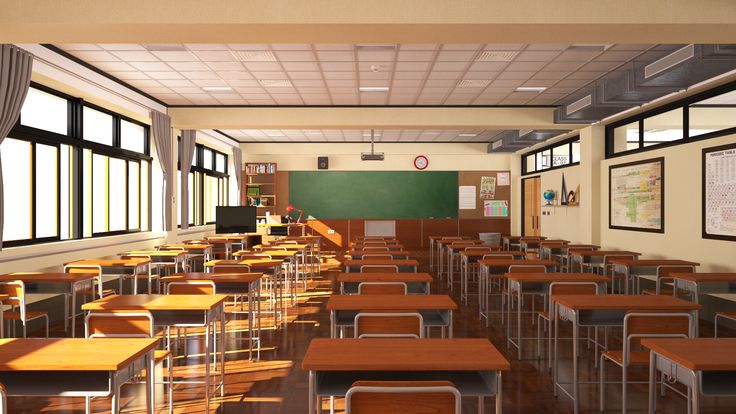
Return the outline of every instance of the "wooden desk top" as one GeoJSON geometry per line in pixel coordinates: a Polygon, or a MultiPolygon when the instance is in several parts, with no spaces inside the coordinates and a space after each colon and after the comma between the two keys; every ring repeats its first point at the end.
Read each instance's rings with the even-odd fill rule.
{"type": "Polygon", "coordinates": [[[259,233],[244,233],[242,234],[217,234],[210,236],[205,237],[205,239],[226,239],[230,241],[240,241],[246,239],[247,237],[258,236],[263,236],[259,233]]]}
{"type": "Polygon", "coordinates": [[[543,246],[550,244],[561,244],[566,245],[570,243],[570,241],[569,240],[561,239],[547,239],[539,241],[541,242],[538,243],[543,246]]]}
{"type": "Polygon", "coordinates": [[[136,267],[143,264],[147,264],[151,262],[151,260],[146,258],[133,258],[129,259],[86,259],[68,262],[63,265],[97,265],[103,267],[136,267]]]}
{"type": "Polygon", "coordinates": [[[302,244],[284,243],[286,244],[268,245],[259,245],[253,246],[253,249],[259,249],[263,250],[276,249],[285,248],[288,250],[303,250],[309,247],[309,244],[302,244]]]}
{"type": "Polygon", "coordinates": [[[524,236],[501,235],[502,240],[517,241],[519,240],[524,236]]]}
{"type": "Polygon", "coordinates": [[[11,297],[7,294],[0,294],[0,302],[4,301],[10,298],[11,297]]]}
{"type": "Polygon", "coordinates": [[[352,260],[354,259],[344,260],[344,266],[352,266],[375,265],[395,265],[400,267],[405,266],[418,266],[418,261],[413,259],[360,259],[352,260]]]}
{"type": "Polygon", "coordinates": [[[354,249],[346,252],[347,255],[355,255],[374,254],[397,255],[402,255],[409,256],[410,252],[403,250],[372,250],[354,249]]]}
{"type": "Polygon", "coordinates": [[[584,251],[576,251],[569,254],[576,255],[584,257],[600,256],[617,255],[629,255],[640,256],[641,253],[629,251],[615,250],[595,250],[591,251],[588,250],[584,251]]]}
{"type": "Polygon", "coordinates": [[[685,280],[698,283],[699,282],[732,282],[736,281],[736,273],[674,273],[669,276],[678,279],[685,280]]]}
{"type": "Polygon", "coordinates": [[[326,309],[331,310],[364,310],[368,311],[377,310],[457,310],[457,304],[447,295],[333,295],[329,299],[326,305],[326,309]]]}
{"type": "Polygon", "coordinates": [[[166,244],[155,247],[160,248],[183,248],[186,250],[205,250],[214,246],[211,244],[194,244],[179,243],[175,244],[166,244]]]}
{"type": "Polygon", "coordinates": [[[609,263],[631,267],[643,267],[672,266],[699,266],[699,263],[682,260],[670,259],[612,259],[609,263]]]}
{"type": "Polygon", "coordinates": [[[598,249],[601,247],[597,245],[587,244],[579,244],[557,243],[544,243],[540,245],[545,248],[554,249],[568,249],[585,248],[589,248],[598,249]]]}
{"type": "Polygon", "coordinates": [[[255,254],[266,254],[274,258],[290,258],[295,256],[299,253],[298,251],[280,250],[271,250],[257,251],[245,250],[241,250],[234,253],[233,254],[234,257],[238,257],[242,255],[255,254]]]}
{"type": "Polygon", "coordinates": [[[119,256],[130,255],[147,255],[153,257],[179,257],[187,254],[187,251],[175,250],[134,250],[118,253],[119,256]]]}
{"type": "Polygon", "coordinates": [[[254,272],[248,273],[214,273],[192,272],[186,273],[178,273],[164,277],[161,279],[168,282],[182,280],[198,280],[213,281],[217,283],[251,283],[263,277],[263,274],[254,272]]]}
{"type": "Polygon", "coordinates": [[[552,300],[570,309],[579,310],[684,310],[682,311],[701,309],[701,305],[682,299],[666,295],[620,295],[553,295],[552,300]]]}
{"type": "Polygon", "coordinates": [[[350,245],[351,249],[359,250],[363,250],[366,247],[387,247],[391,250],[404,250],[404,246],[401,244],[393,244],[379,245],[375,245],[360,243],[354,243],[350,245]]]}
{"type": "Polygon", "coordinates": [[[204,263],[204,267],[213,267],[219,265],[248,265],[252,268],[258,268],[279,266],[283,264],[283,260],[277,259],[268,259],[260,260],[256,259],[236,260],[229,260],[220,259],[216,260],[212,260],[204,263]]]}
{"type": "Polygon", "coordinates": [[[484,266],[493,267],[507,267],[513,265],[529,265],[552,266],[559,266],[558,262],[552,260],[540,259],[498,259],[491,258],[479,260],[479,263],[484,266]]]}
{"type": "Polygon", "coordinates": [[[428,273],[340,273],[337,277],[337,282],[420,282],[429,282],[433,281],[433,277],[428,273]]]}
{"type": "Polygon", "coordinates": [[[490,249],[486,251],[470,250],[472,251],[462,251],[458,252],[461,256],[474,257],[480,257],[491,254],[496,255],[508,255],[512,256],[517,257],[525,256],[526,253],[519,251],[514,251],[492,250],[490,249]]]}
{"type": "Polygon", "coordinates": [[[736,370],[736,360],[733,356],[736,352],[736,338],[643,338],[642,345],[663,356],[694,371],[731,371],[736,370]]]}
{"type": "Polygon", "coordinates": [[[21,280],[26,283],[33,283],[37,282],[50,283],[72,283],[92,279],[98,275],[95,273],[63,273],[29,272],[15,272],[17,273],[12,273],[0,275],[0,280],[4,281],[21,280]]]}
{"type": "Polygon", "coordinates": [[[76,338],[41,338],[13,339],[0,339],[0,371],[116,371],[123,368],[144,354],[156,348],[158,342],[158,338],[96,338],[92,339],[76,338]]]}
{"type": "Polygon", "coordinates": [[[485,241],[477,239],[464,239],[462,240],[438,240],[435,242],[442,246],[448,246],[455,245],[459,246],[463,245],[472,246],[481,244],[485,241]]]}
{"type": "Polygon", "coordinates": [[[590,273],[508,273],[504,275],[507,279],[522,283],[541,282],[594,282],[598,283],[610,281],[607,277],[590,273]]]}
{"type": "Polygon", "coordinates": [[[327,339],[320,338],[312,340],[302,362],[302,370],[328,371],[505,371],[510,369],[510,364],[502,354],[486,339],[327,339]]]}
{"type": "Polygon", "coordinates": [[[455,239],[456,240],[460,241],[462,238],[462,240],[466,239],[470,239],[470,237],[468,236],[429,236],[427,237],[431,240],[437,241],[446,238],[450,237],[455,239]],[[457,239],[457,237],[461,237],[461,239],[457,239]]]}
{"type": "Polygon", "coordinates": [[[187,310],[198,311],[211,310],[225,301],[228,295],[170,295],[148,294],[139,294],[137,295],[111,295],[101,299],[83,304],[82,309],[87,311],[104,310],[143,310],[154,311],[177,310],[187,310]]]}

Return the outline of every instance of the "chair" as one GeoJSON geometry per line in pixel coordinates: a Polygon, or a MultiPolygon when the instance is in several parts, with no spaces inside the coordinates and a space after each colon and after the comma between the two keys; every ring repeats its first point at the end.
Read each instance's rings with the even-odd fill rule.
{"type": "Polygon", "coordinates": [[[592,247],[577,247],[575,248],[569,248],[565,249],[565,253],[560,255],[553,255],[553,261],[555,256],[558,256],[558,260],[560,263],[562,269],[566,272],[571,272],[570,253],[577,251],[591,251],[596,250],[592,247]]]}
{"type": "MultiPolygon", "coordinates": [[[[547,269],[546,266],[540,265],[512,265],[508,267],[508,273],[547,273],[547,269]]],[[[509,312],[513,311],[513,297],[519,297],[519,306],[523,306],[523,299],[518,294],[518,292],[515,292],[509,296],[510,304],[509,312]]],[[[543,294],[535,293],[527,293],[528,296],[532,296],[532,323],[534,323],[535,305],[534,296],[544,296],[543,294]]],[[[502,294],[502,305],[501,314],[503,320],[505,300],[506,295],[502,294]]],[[[507,286],[502,289],[502,293],[505,293],[509,287],[507,286]]]]}
{"type": "Polygon", "coordinates": [[[383,251],[388,252],[390,248],[386,247],[369,247],[367,246],[362,249],[365,251],[383,251]]]}
{"type": "Polygon", "coordinates": [[[360,268],[360,273],[398,273],[399,269],[398,265],[361,265],[360,268]]]}
{"type": "Polygon", "coordinates": [[[0,414],[7,414],[7,396],[5,388],[1,383],[0,385],[0,414]]]}
{"type": "Polygon", "coordinates": [[[605,362],[609,361],[622,368],[622,412],[626,414],[627,406],[627,386],[629,382],[627,377],[629,366],[649,366],[650,360],[650,351],[646,349],[639,349],[642,338],[693,338],[693,325],[691,315],[686,313],[654,312],[628,312],[624,318],[623,350],[604,350],[600,357],[599,383],[600,387],[600,410],[603,411],[605,407],[605,362]]]}
{"type": "Polygon", "coordinates": [[[461,395],[453,383],[446,381],[358,381],[353,383],[351,387],[346,394],[346,414],[420,414],[424,413],[441,414],[461,414],[461,395]]]}
{"type": "Polygon", "coordinates": [[[363,295],[407,295],[407,285],[403,282],[360,282],[358,288],[358,294],[363,295]]]}
{"type": "MultiPolygon", "coordinates": [[[[159,274],[151,274],[150,280],[147,274],[139,274],[125,275],[124,277],[131,280],[136,278],[146,280],[147,283],[151,282],[155,279],[157,283],[157,292],[160,293],[161,292],[160,269],[165,269],[168,276],[168,269],[174,268],[175,264],[171,263],[158,263],[156,264],[159,274]]],[[[129,254],[125,255],[121,255],[120,258],[124,260],[135,259],[148,259],[153,265],[153,262],[150,255],[144,254],[129,254]]],[[[149,294],[151,290],[149,285],[148,290],[149,294]]],[[[122,293],[122,286],[121,288],[121,295],[122,293]]]]}
{"type": "Polygon", "coordinates": [[[390,261],[394,257],[390,254],[381,254],[371,253],[369,254],[364,254],[362,255],[362,259],[377,259],[375,258],[382,259],[389,259],[390,261]]]}
{"type": "Polygon", "coordinates": [[[424,333],[425,329],[423,321],[422,315],[417,312],[412,312],[402,311],[400,312],[359,312],[354,319],[354,336],[356,339],[371,338],[424,338],[424,333]]]}
{"type": "Polygon", "coordinates": [[[689,290],[679,289],[675,293],[674,279],[671,275],[675,273],[695,273],[695,266],[657,266],[656,285],[655,290],[647,289],[642,290],[642,294],[655,295],[666,295],[673,296],[671,295],[681,296],[690,294],[689,290]],[[666,283],[672,283],[672,288],[667,286],[663,287],[661,286],[666,283]]]}
{"type": "MultiPolygon", "coordinates": [[[[85,319],[85,338],[153,338],[155,334],[153,322],[153,317],[150,312],[145,311],[125,312],[101,312],[96,311],[88,313],[85,319]]],[[[169,413],[173,413],[173,360],[172,353],[167,350],[154,350],[154,366],[162,365],[165,360],[168,371],[168,397],[169,413]]],[[[90,398],[86,397],[86,412],[90,413],[90,398]]],[[[154,378],[152,372],[147,374],[154,378]]]]}
{"type": "Polygon", "coordinates": [[[714,320],[714,337],[718,338],[718,334],[719,320],[722,320],[720,319],[736,322],[736,312],[716,312],[714,320]]]}
{"type": "Polygon", "coordinates": [[[166,294],[170,294],[174,295],[178,294],[197,295],[212,295],[216,294],[216,288],[213,281],[201,280],[186,280],[188,281],[171,282],[166,285],[166,294]]]}
{"type": "MultiPolygon", "coordinates": [[[[27,335],[27,323],[33,320],[40,319],[45,319],[46,325],[46,338],[49,338],[49,322],[48,313],[44,311],[27,311],[25,296],[26,291],[24,282],[19,280],[14,281],[0,282],[0,294],[7,294],[9,298],[2,303],[11,306],[11,311],[2,312],[3,321],[20,321],[22,325],[24,339],[27,335]]],[[[15,324],[13,324],[13,333],[15,333],[15,324]]]]}
{"type": "MultiPolygon", "coordinates": [[[[71,274],[76,273],[94,273],[98,276],[93,277],[93,284],[91,289],[86,289],[76,292],[84,296],[89,296],[94,300],[95,296],[99,294],[98,286],[102,283],[102,268],[98,265],[65,265],[62,272],[71,274]]],[[[116,293],[115,289],[102,289],[102,298],[116,293]]]]}

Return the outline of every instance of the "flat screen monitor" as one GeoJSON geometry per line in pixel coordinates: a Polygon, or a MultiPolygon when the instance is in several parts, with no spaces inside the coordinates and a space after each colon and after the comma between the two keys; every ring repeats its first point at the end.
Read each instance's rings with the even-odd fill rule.
{"type": "Polygon", "coordinates": [[[216,206],[216,233],[220,234],[239,233],[253,233],[257,232],[256,217],[257,214],[255,206],[216,206]]]}

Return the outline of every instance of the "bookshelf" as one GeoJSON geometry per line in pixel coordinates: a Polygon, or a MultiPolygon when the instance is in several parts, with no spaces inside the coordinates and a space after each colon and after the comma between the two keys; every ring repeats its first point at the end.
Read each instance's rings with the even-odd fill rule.
{"type": "Polygon", "coordinates": [[[256,215],[260,218],[265,217],[267,212],[272,215],[278,214],[276,201],[277,171],[277,164],[273,163],[246,163],[243,173],[246,179],[244,179],[241,204],[249,206],[256,206],[258,210],[256,215]]]}

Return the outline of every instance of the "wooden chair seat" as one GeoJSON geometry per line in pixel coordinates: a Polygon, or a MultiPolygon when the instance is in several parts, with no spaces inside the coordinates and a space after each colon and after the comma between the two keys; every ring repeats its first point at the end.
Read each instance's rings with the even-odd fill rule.
{"type": "MultiPolygon", "coordinates": [[[[98,290],[94,289],[85,289],[77,292],[79,294],[85,296],[94,296],[98,294],[98,290]]],[[[113,289],[103,289],[102,293],[102,297],[104,297],[116,294],[116,291],[113,289]]]]}
{"type": "MultiPolygon", "coordinates": [[[[649,350],[630,350],[629,365],[644,366],[648,366],[650,362],[650,355],[649,350]]],[[[623,350],[605,350],[602,354],[604,357],[619,365],[623,365],[623,350]]]]}
{"type": "Polygon", "coordinates": [[[732,319],[736,319],[736,311],[723,311],[721,312],[717,312],[716,314],[726,318],[732,319]]]}
{"type": "MultiPolygon", "coordinates": [[[[661,287],[659,295],[672,296],[673,294],[673,289],[675,288],[667,287],[661,287]]],[[[643,291],[642,289],[642,294],[651,295],[656,295],[656,289],[644,289],[643,291]]],[[[689,291],[682,289],[678,289],[677,291],[677,295],[689,295],[690,293],[689,291]]]]}
{"type": "Polygon", "coordinates": [[[155,350],[154,353],[154,364],[156,365],[165,360],[170,354],[171,356],[171,351],[167,350],[155,350]]]}
{"type": "Polygon", "coordinates": [[[537,313],[537,315],[545,320],[549,321],[551,316],[549,311],[543,310],[538,310],[537,313]]]}
{"type": "MultiPolygon", "coordinates": [[[[7,311],[3,313],[3,319],[10,320],[20,320],[21,315],[20,312],[14,311],[7,311]]],[[[28,320],[35,319],[40,317],[47,316],[48,313],[43,311],[26,311],[26,317],[28,320]]]]}

